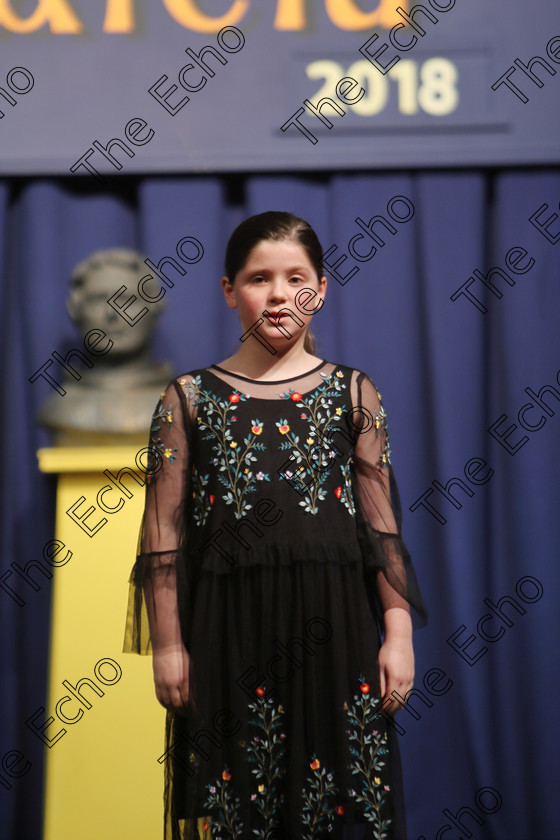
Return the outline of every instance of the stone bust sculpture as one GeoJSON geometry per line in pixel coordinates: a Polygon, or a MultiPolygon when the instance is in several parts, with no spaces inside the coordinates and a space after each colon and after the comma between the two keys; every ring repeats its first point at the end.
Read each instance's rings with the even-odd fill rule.
{"type": "MultiPolygon", "coordinates": [[[[138,296],[138,281],[149,273],[141,254],[125,248],[115,248],[96,252],[77,265],[72,273],[67,308],[83,339],[90,330],[103,331],[107,336],[100,345],[111,348],[102,355],[91,356],[92,366],[81,365],[74,359],[71,366],[78,372],[79,380],[67,371],[62,384],[66,395],[53,394],[42,404],[37,420],[51,430],[58,445],[69,445],[113,443],[145,442],[153,410],[160,394],[173,376],[170,364],[153,362],[151,358],[151,338],[156,321],[163,306],[161,300],[149,303],[138,296]],[[129,308],[128,318],[119,311],[134,294],[138,298],[129,308]],[[134,323],[130,323],[143,308],[149,310],[134,323]],[[114,296],[123,286],[127,288],[118,296],[114,296]],[[107,302],[113,297],[115,306],[107,302]]],[[[149,280],[148,296],[157,297],[158,278],[149,280]]]]}

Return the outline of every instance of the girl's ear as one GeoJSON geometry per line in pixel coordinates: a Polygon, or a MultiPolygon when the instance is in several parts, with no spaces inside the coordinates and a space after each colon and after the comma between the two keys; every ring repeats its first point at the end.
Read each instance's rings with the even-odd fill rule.
{"type": "Polygon", "coordinates": [[[318,281],[318,288],[317,292],[323,300],[323,302],[318,309],[322,307],[324,300],[327,287],[327,279],[324,274],[318,281]]]}
{"type": "Polygon", "coordinates": [[[237,308],[237,304],[235,300],[233,285],[230,282],[228,276],[221,277],[221,285],[223,290],[226,303],[231,310],[237,308]]]}

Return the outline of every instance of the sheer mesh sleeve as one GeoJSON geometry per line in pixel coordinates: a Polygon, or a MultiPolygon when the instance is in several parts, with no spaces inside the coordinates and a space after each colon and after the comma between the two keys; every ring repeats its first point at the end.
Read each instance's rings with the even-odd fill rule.
{"type": "Polygon", "coordinates": [[[185,401],[178,384],[173,380],[162,394],[153,414],[149,438],[149,461],[146,472],[145,505],[138,538],[137,558],[130,577],[129,600],[123,652],[149,653],[154,649],[182,644],[177,592],[185,586],[184,552],[186,547],[185,514],[189,455],[190,423],[185,401]]]}
{"type": "Polygon", "coordinates": [[[352,477],[356,508],[358,535],[367,571],[375,576],[378,610],[382,613],[392,607],[400,607],[409,611],[413,609],[412,617],[414,626],[423,626],[427,621],[427,615],[409,553],[401,537],[401,514],[398,490],[391,464],[387,418],[381,402],[381,397],[374,384],[364,373],[358,372],[352,387],[354,409],[353,422],[358,433],[352,460],[352,477]]]}

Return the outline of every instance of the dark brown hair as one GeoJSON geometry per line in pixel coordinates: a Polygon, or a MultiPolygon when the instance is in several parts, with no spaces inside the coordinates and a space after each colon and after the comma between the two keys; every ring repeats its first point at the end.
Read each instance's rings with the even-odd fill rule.
{"type": "MultiPolygon", "coordinates": [[[[303,247],[317,275],[319,281],[323,275],[323,250],[317,235],[308,222],[290,213],[281,211],[269,211],[249,217],[232,232],[227,245],[225,259],[225,274],[232,286],[238,272],[243,269],[253,249],[262,241],[276,241],[291,240],[303,247]]],[[[304,343],[305,351],[315,354],[316,339],[307,327],[304,343]]]]}

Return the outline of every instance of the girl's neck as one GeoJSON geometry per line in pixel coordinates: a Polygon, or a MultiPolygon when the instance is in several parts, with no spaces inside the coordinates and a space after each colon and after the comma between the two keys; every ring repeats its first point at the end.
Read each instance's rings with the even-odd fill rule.
{"type": "Polygon", "coordinates": [[[253,352],[243,352],[245,348],[241,348],[239,352],[218,363],[218,366],[232,373],[236,373],[247,378],[273,381],[287,379],[305,374],[323,361],[323,359],[308,353],[302,349],[298,352],[288,352],[284,354],[278,353],[273,356],[264,346],[262,349],[265,355],[253,352]]]}

